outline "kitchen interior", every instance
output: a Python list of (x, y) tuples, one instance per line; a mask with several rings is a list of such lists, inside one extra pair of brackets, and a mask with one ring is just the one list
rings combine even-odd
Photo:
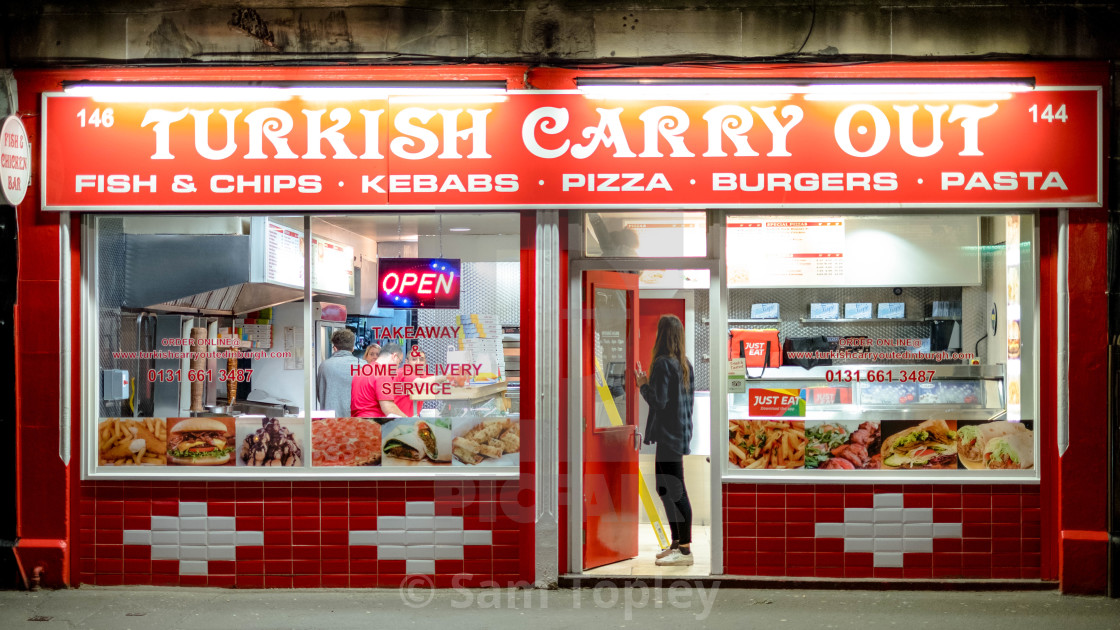
[[(501, 356), (492, 359), (501, 381), (454, 398), (424, 402), (428, 413), (453, 415), (468, 412), (509, 415), (519, 413), (520, 228), (518, 214), (430, 214), (418, 215), (354, 214), (311, 218), (312, 247), (313, 355), (308, 362), (304, 356), (303, 216), (99, 216), (88, 219), (95, 222), (98, 347), (100, 374), (99, 417), (304, 416), (306, 374), (331, 355), (330, 334), (344, 325), (356, 331), (358, 353), (371, 343), (391, 340), (373, 335), (386, 327), (455, 325), (458, 317), (471, 323), (470, 315), (501, 328)], [(461, 260), (460, 309), (387, 308), (377, 302), (377, 262), (383, 258), (440, 258)], [(233, 345), (253, 358), (232, 359), (123, 358), (120, 353), (197, 350), (179, 345), (191, 336)], [(456, 339), (396, 339), (408, 350), (416, 342), (432, 364), (444, 362), (457, 349)], [(224, 381), (216, 376), (223, 370), (253, 370), (248, 379)], [(192, 383), (187, 372), (207, 369), (214, 378)], [(226, 351), (231, 345), (206, 345), (205, 351)], [(312, 408), (311, 416), (331, 415)], [(157, 377), (175, 370), (175, 378)]]

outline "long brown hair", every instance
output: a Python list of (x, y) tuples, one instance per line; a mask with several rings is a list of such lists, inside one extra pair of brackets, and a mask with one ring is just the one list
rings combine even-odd
[(676, 359), (680, 365), (682, 377), (682, 385), (685, 391), (689, 390), (690, 370), (688, 361), (685, 355), (685, 341), (683, 324), (676, 315), (666, 314), (660, 317), (654, 342), (651, 359), (651, 365), (659, 356), (668, 356)]

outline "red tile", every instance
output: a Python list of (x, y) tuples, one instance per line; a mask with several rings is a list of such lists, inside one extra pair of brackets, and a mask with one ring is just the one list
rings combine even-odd
[[(350, 561), (347, 559), (328, 559), (324, 556), (322, 563), (322, 568), (324, 575), (329, 574), (335, 574), (339, 575), (348, 574), (350, 570)], [(365, 563), (370, 561), (361, 561)]]
[(811, 553), (803, 553), (793, 552), (787, 554), (786, 563), (787, 567), (812, 567), (815, 562), (815, 554)]
[(375, 559), (355, 559), (349, 561), (349, 571), (355, 575), (372, 575), (378, 573), (378, 561)]
[(991, 538), (991, 526), (987, 524), (980, 524), (965, 522), (962, 527), (962, 533), (964, 538)]
[(114, 573), (118, 574), (122, 572), (123, 568), (123, 559), (105, 558), (98, 558), (95, 565), (97, 573), (102, 574), (107, 574)]
[(264, 504), (261, 502), (242, 502), (236, 504), (236, 516), (240, 519), (243, 517), (262, 517), (264, 514)]
[(289, 575), (266, 575), (264, 581), (264, 588), (275, 588), (288, 589), (293, 588), (294, 582), (293, 576)]
[(298, 575), (293, 577), (293, 588), (320, 588), (322, 585), (322, 578), (318, 575)]
[(786, 523), (759, 523), (756, 528), (757, 536), (769, 538), (784, 538), (786, 535)]
[(150, 529), (151, 518), (147, 516), (125, 516), (122, 525), (124, 530), (146, 530)]
[(839, 538), (817, 538), (815, 544), (817, 553), (843, 553), (844, 549), (844, 540)]
[(123, 529), (114, 529), (112, 530), (97, 530), (95, 536), (95, 543), (98, 545), (123, 545)]
[(220, 575), (214, 574), (209, 575), (207, 586), (211, 588), (234, 588), (237, 584), (237, 576), (229, 574), (224, 574)]
[(963, 513), (961, 509), (952, 509), (933, 507), (933, 521), (936, 523), (962, 523)]
[(348, 548), (350, 561), (361, 559), (368, 559), (372, 560), (377, 558), (377, 547), (373, 546), (354, 546)]
[(318, 546), (299, 545), (292, 547), (293, 551), (292, 555), (295, 560), (320, 560), (321, 556), (321, 548)]
[(340, 545), (344, 546), (349, 544), (349, 529), (343, 529), (341, 530), (334, 530), (324, 531), (320, 533), (321, 544), (328, 546)]
[(289, 576), (293, 574), (293, 560), (280, 560), (266, 559), (264, 562), (264, 571), (266, 575), (285, 575)]
[(1012, 553), (1017, 554), (1021, 552), (1023, 547), (1022, 542), (1019, 538), (993, 538), (992, 543), (992, 551), (995, 553)]
[(819, 512), (821, 508), (844, 508), (844, 495), (840, 493), (836, 493), (826, 492), (827, 493), (818, 494), (815, 498), (815, 506)]
[(992, 522), (993, 513), (992, 510), (984, 508), (965, 508), (963, 511), (963, 522), (966, 524), (987, 524)]
[(933, 508), (933, 495), (929, 493), (912, 495), (906, 494), (904, 500), (904, 504), (906, 508)]
[(406, 573), (406, 560), (380, 560), (378, 566), (378, 573), (388, 576), (399, 575), (403, 577)]
[(349, 578), (349, 584), (350, 588), (375, 588), (381, 586), (380, 579), (377, 575), (370, 574), (372, 575), (351, 575)]
[(815, 524), (810, 522), (808, 523), (803, 523), (791, 522), (786, 525), (786, 536), (793, 538), (794, 537), (815, 537)]
[(96, 518), (96, 528), (99, 530), (123, 530), (123, 516), (114, 516), (98, 515)]
[(762, 494), (758, 496), (757, 503), (757, 508), (784, 508), (786, 505), (786, 498), (784, 495), (774, 494)]
[(149, 501), (125, 501), (123, 508), (123, 514), (126, 516), (150, 516), (152, 513), (152, 503)]
[(989, 495), (966, 494), (962, 497), (963, 503), (963, 508), (967, 509), (972, 508), (978, 508), (989, 509), (993, 506), (992, 497)]
[(958, 578), (962, 577), (962, 571), (959, 564), (954, 566), (942, 567), (936, 566), (932, 567), (932, 577), (936, 579), (949, 578)]
[(785, 523), (785, 510), (772, 508), (759, 508), (757, 511), (757, 518), (759, 523)]
[(725, 523), (725, 535), (728, 537), (755, 537), (756, 531), (754, 524), (746, 523)]
[(292, 534), (290, 530), (285, 530), (281, 531), (264, 531), (264, 545), (270, 547), (282, 547), (287, 548), (292, 545)]
[(236, 576), (236, 584), (237, 588), (246, 589), (261, 589), (265, 588), (265, 576), (261, 575), (242, 575), (240, 574)]
[(958, 538), (935, 538), (933, 541), (933, 553), (960, 553), (964, 550), (962, 539)]
[(265, 517), (263, 523), (263, 531), (280, 531), (289, 532), (293, 530), (291, 518), (287, 518)]
[(838, 552), (821, 552), (819, 551), (815, 554), (817, 567), (834, 568), (842, 568), (845, 563), (845, 555), (842, 551)]
[(815, 552), (815, 545), (816, 539), (805, 537), (794, 537), (791, 535), (786, 541), (786, 550), (792, 553), (803, 552), (810, 553), (810, 554)]
[(322, 573), (321, 564), (319, 560), (297, 560), (299, 559), (293, 561), (293, 574), (298, 575), (318, 575)]
[(152, 569), (151, 560), (147, 559), (124, 559), (122, 567), (124, 573), (133, 575), (140, 574), (152, 574)]
[[(292, 504), (289, 502), (271, 502), (267, 501), (263, 503), (264, 515), (267, 517), (289, 517), (292, 512)], [(290, 519), (281, 519), (285, 521)]]
[(123, 556), (125, 560), (145, 560), (150, 561), (151, 553), (151, 547), (144, 545), (127, 545), (123, 547)]
[(324, 545), (320, 547), (322, 560), (344, 560), (349, 558), (349, 547), (341, 545)]
[(962, 505), (962, 498), (960, 494), (953, 494), (942, 492), (933, 493), (933, 507), (935, 508), (961, 509)]
[(339, 574), (335, 575), (323, 575), (321, 579), (321, 586), (324, 588), (351, 588), (351, 580), (349, 575), (345, 574)]
[(924, 566), (910, 567), (908, 566), (903, 568), (903, 577), (906, 579), (931, 579), (933, 576), (933, 566)]
[(223, 561), (211, 560), (208, 564), (208, 570), (211, 575), (234, 575), (237, 571), (237, 562), (233, 561)]
[(870, 578), (874, 576), (873, 568), (869, 562), (866, 566), (855, 566), (849, 563), (844, 567), (844, 577), (851, 579)]
[(904, 578), (904, 569), (897, 567), (873, 567), (873, 577), (878, 578), (895, 579)]
[(869, 492), (864, 493), (851, 493), (845, 494), (844, 508), (873, 508), (873, 494)]
[(237, 507), (235, 503), (227, 501), (220, 502), (213, 502), (208, 504), (207, 514), (210, 516), (231, 517), (235, 516)]
[(324, 502), (321, 506), (321, 514), (325, 517), (345, 517), (349, 515), (349, 504), (345, 502), (335, 502)]
[(992, 554), (964, 553), (966, 554), (962, 554), (962, 566), (966, 568), (990, 568), (992, 565)]
[(170, 574), (179, 575), (179, 560), (151, 560), (151, 571), (155, 574)]
[[(786, 560), (786, 553), (777, 553), (770, 551), (763, 551), (756, 554), (756, 560), (759, 567), (765, 566), (776, 567), (784, 567)], [(764, 547), (760, 546), (760, 549), (771, 549), (768, 547)]]
[(850, 568), (854, 567), (861, 568), (871, 568), (873, 565), (873, 554), (860, 552), (861, 553), (845, 553), (845, 567)]
[(1018, 524), (1022, 522), (1023, 518), (1022, 514), (1019, 510), (1009, 509), (994, 509), (991, 518), (993, 524)]
[(151, 515), (168, 516), (178, 516), (179, 510), (178, 501), (164, 500), (158, 500), (151, 503)]
[(845, 578), (845, 573), (843, 567), (825, 567), (818, 565), (815, 569), (815, 576), (819, 578)]
[(247, 561), (259, 561), (264, 559), (265, 549), (259, 546), (238, 546), (236, 549), (236, 554), (238, 562)]
[[(377, 529), (377, 517), (368, 516), (362, 517), (357, 517), (351, 516), (349, 519), (349, 530), (374, 531)], [(472, 527), (468, 526), (467, 529), (481, 529), (481, 527)]]
[(812, 509), (815, 505), (815, 497), (811, 494), (790, 494), (786, 496), (786, 508), (807, 508)]

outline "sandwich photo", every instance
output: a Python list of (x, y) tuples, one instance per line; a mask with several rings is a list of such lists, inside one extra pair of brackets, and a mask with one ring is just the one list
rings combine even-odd
[(983, 463), (985, 468), (996, 470), (1016, 470), (1033, 468), (1033, 435), (1028, 431), (1026, 432), (1016, 432), (991, 439), (985, 446), (983, 453)]
[(884, 439), (881, 451), (882, 457), (883, 468), (921, 468), (925, 469), (938, 468), (957, 468), (957, 435), (944, 420), (927, 420), (918, 425), (894, 434)]
[(1016, 434), (1026, 434), (1029, 440), (1033, 432), (1020, 422), (999, 421), (976, 425), (969, 425), (957, 428), (957, 451), (961, 462), (966, 469), (975, 470), (986, 468), (984, 456), (986, 446), (994, 439)]
[(231, 462), (231, 456), (236, 446), (233, 433), (228, 423), (233, 419), (201, 418), (169, 419), (167, 451), (167, 464), (172, 465), (195, 466), (209, 466), (226, 465)]
[(382, 445), (383, 458), (382, 465), (391, 466), (434, 465), (450, 465), (452, 457), (452, 440), (450, 420), (443, 418), (427, 418), (423, 420), (412, 418), (400, 418), (392, 421), (382, 427), (385, 436)]

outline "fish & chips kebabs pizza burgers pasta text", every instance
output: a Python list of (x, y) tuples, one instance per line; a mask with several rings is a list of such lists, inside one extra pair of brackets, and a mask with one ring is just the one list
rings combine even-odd
[(209, 418), (191, 418), (180, 421), (170, 428), (168, 439), (168, 462), (177, 465), (189, 465), (202, 466), (227, 464), (235, 447), (226, 424), (220, 420)]

